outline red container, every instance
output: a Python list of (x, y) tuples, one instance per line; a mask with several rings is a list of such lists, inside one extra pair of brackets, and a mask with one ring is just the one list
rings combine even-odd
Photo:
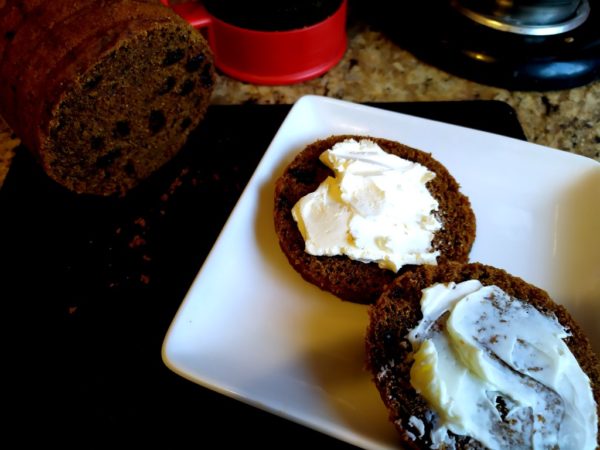
[[(225, 22), (213, 16), (200, 3), (185, 3), (171, 6), (175, 11), (197, 28), (206, 28), (209, 45), (213, 51), (216, 67), (229, 76), (249, 83), (268, 85), (280, 85), (296, 83), (320, 76), (337, 64), (343, 56), (347, 47), (346, 24), (347, 0), (343, 0), (337, 11), (323, 21), (307, 27), (282, 31), (260, 31), (243, 28)], [(168, 0), (162, 2), (168, 5)]]

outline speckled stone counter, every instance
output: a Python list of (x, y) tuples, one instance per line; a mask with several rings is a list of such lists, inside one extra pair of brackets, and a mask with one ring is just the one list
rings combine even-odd
[(518, 92), (487, 86), (456, 77), (420, 61), (410, 54), (397, 46), (382, 34), (362, 23), (349, 28), (349, 47), (342, 61), (326, 75), (314, 80), (297, 85), (277, 87), (253, 86), (224, 77), (220, 78), (212, 102), (220, 104), (234, 104), (249, 101), (260, 103), (291, 103), (301, 96), (307, 94), (324, 95), (357, 102), (467, 100), (479, 99), (504, 101), (515, 109), (529, 141), (587, 156), (600, 161), (600, 80), (575, 89), (547, 92)]
[[(569, 90), (545, 92), (526, 92), (510, 91), (480, 84), (454, 76), (422, 62), (406, 51), (396, 45), (381, 33), (362, 23), (352, 23), (348, 30), (348, 50), (339, 64), (326, 74), (314, 80), (289, 86), (258, 86), (240, 82), (223, 75), (219, 76), (212, 102), (216, 104), (238, 104), (248, 102), (264, 104), (292, 103), (302, 96), (308, 94), (324, 95), (356, 102), (381, 102), (467, 100), (499, 100), (507, 103), (515, 109), (528, 141), (586, 156), (600, 161), (600, 81)], [(0, 180), (4, 179), (18, 141), (5, 126), (0, 125)]]

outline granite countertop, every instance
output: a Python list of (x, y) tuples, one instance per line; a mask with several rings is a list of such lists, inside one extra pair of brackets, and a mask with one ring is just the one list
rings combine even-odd
[(292, 103), (302, 95), (317, 94), (358, 102), (383, 102), (469, 100), (499, 100), (507, 103), (515, 109), (528, 141), (583, 155), (600, 161), (600, 80), (581, 87), (567, 90), (544, 92), (518, 92), (479, 84), (450, 74), (422, 62), (406, 51), (396, 45), (383, 34), (364, 24), (355, 24), (349, 30), (349, 47), (342, 61), (323, 77), (296, 85), (275, 87), (249, 85), (221, 76), (213, 97), (214, 104), (236, 104), (250, 101), (260, 103)]
[[(352, 23), (348, 30), (348, 48), (342, 60), (325, 75), (310, 81), (288, 86), (257, 86), (236, 81), (224, 75), (219, 75), (212, 100), (212, 104), (239, 104), (249, 102), (264, 104), (292, 103), (302, 96), (308, 94), (323, 95), (356, 102), (388, 102), (466, 100), (497, 100), (505, 102), (515, 109), (528, 141), (582, 155), (600, 161), (600, 80), (581, 87), (566, 90), (543, 92), (528, 92), (512, 91), (480, 84), (457, 77), (424, 63), (395, 44), (379, 31), (364, 23)], [(20, 141), (0, 122), (0, 184), (8, 171), (15, 149)]]

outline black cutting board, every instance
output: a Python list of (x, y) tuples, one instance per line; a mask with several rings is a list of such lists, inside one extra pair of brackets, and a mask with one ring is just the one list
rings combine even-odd
[[(7, 397), (17, 401), (3, 404), (10, 417), (6, 430), (28, 430), (17, 434), (21, 441), (42, 436), (47, 443), (56, 441), (88, 447), (97, 440), (121, 438), (140, 443), (166, 437), (205, 445), (213, 441), (224, 447), (247, 445), (301, 447), (310, 445), (344, 449), (346, 444), (205, 389), (172, 373), (161, 361), (161, 346), (170, 322), (254, 169), (289, 110), (290, 105), (247, 105), (211, 106), (204, 122), (191, 136), (188, 144), (173, 161), (124, 198), (103, 198), (75, 195), (50, 182), (26, 151), (19, 149), (0, 194), (0, 258), (1, 264), (5, 370), (8, 376)], [(525, 139), (514, 111), (504, 103), (493, 101), (380, 103), (373, 106)], [(285, 443), (278, 440), (279, 432), (287, 436)]]

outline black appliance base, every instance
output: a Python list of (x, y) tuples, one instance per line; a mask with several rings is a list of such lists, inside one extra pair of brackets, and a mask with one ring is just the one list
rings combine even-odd
[(589, 17), (584, 23), (570, 32), (549, 36), (529, 36), (495, 30), (479, 24), (464, 16), (453, 8), (447, 0), (427, 0), (420, 2), (389, 2), (382, 0), (369, 0), (368, 5), (360, 3), (361, 12), (367, 17), (396, 43), (424, 61), (456, 75), (484, 84), (515, 90), (540, 91), (566, 89), (583, 85), (600, 78), (600, 9), (594, 9), (598, 4), (592, 3)]

